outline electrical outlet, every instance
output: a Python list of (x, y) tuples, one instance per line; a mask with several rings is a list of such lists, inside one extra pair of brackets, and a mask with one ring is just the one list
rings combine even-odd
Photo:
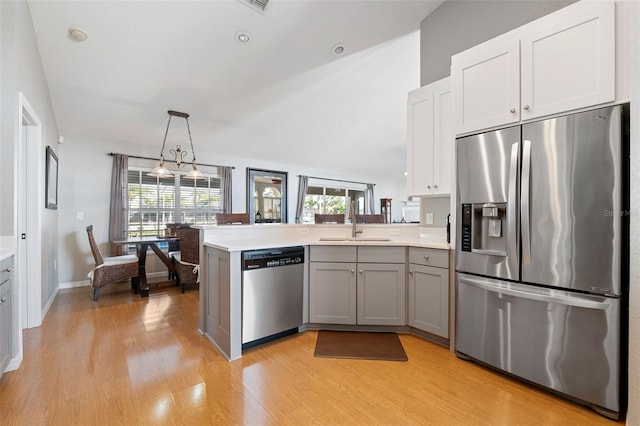
[(222, 234), (222, 238), (225, 239), (231, 238), (231, 232), (229, 231), (223, 231)]
[(426, 216), (426, 224), (433, 224), (434, 222), (433, 213), (427, 213)]
[(400, 230), (398, 229), (391, 229), (390, 231), (390, 235), (395, 237), (400, 236)]
[(299, 230), (301, 235), (302, 234), (307, 234), (309, 233), (309, 229), (306, 227), (302, 227)]
[(57, 260), (54, 259), (53, 262), (53, 269), (56, 270), (57, 268)]
[(85, 220), (84, 219), (84, 212), (82, 211), (77, 211), (76, 214), (76, 220), (79, 221)]

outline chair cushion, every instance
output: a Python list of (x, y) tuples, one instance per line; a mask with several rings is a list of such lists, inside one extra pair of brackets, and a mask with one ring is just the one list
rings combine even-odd
[(138, 262), (138, 257), (135, 255), (121, 255), (123, 256), (105, 257), (104, 260), (104, 264), (107, 265), (121, 264), (136, 263)]

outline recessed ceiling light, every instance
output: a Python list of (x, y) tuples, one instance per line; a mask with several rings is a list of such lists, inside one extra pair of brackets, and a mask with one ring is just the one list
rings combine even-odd
[(344, 45), (340, 44), (337, 44), (333, 46), (332, 51), (334, 55), (339, 56), (343, 54), (345, 50), (345, 49)]
[(78, 42), (82, 42), (86, 40), (88, 38), (87, 34), (83, 31), (77, 28), (69, 28), (68, 33), (69, 37), (73, 40)]
[(247, 31), (243, 30), (242, 31), (238, 31), (235, 35), (235, 37), (236, 41), (242, 44), (246, 44), (250, 42), (251, 38), (251, 34)]

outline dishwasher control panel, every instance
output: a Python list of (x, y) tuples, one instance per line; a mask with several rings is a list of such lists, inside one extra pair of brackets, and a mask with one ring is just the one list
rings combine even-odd
[(304, 249), (301, 245), (296, 247), (290, 247), (267, 249), (244, 251), (242, 253), (242, 270), (249, 270), (265, 268), (279, 267), (304, 263)]

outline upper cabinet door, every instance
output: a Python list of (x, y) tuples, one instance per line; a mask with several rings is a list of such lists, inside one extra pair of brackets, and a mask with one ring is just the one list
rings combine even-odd
[(408, 130), (407, 139), (407, 191), (409, 195), (417, 195), (430, 193), (433, 179), (433, 154), (434, 138), (433, 134), (434, 108), (433, 92), (428, 86), (409, 92), (407, 107)]
[(451, 192), (451, 184), (454, 173), (454, 155), (455, 137), (453, 119), (453, 97), (450, 78), (447, 78), (433, 84), (434, 114), (434, 129), (433, 176), (434, 192), (447, 194)]
[(452, 58), (452, 72), (454, 96), (455, 122), (455, 133), (459, 134), (492, 127), (518, 122), (520, 118), (519, 42), (518, 38), (511, 40), (500, 39), (489, 41), (477, 47), (461, 53)]
[(522, 90), (521, 119), (525, 120), (613, 101), (615, 97), (615, 2), (581, 2), (573, 6), (563, 9), (540, 20), (538, 25), (529, 26), (521, 38), (521, 78)]

